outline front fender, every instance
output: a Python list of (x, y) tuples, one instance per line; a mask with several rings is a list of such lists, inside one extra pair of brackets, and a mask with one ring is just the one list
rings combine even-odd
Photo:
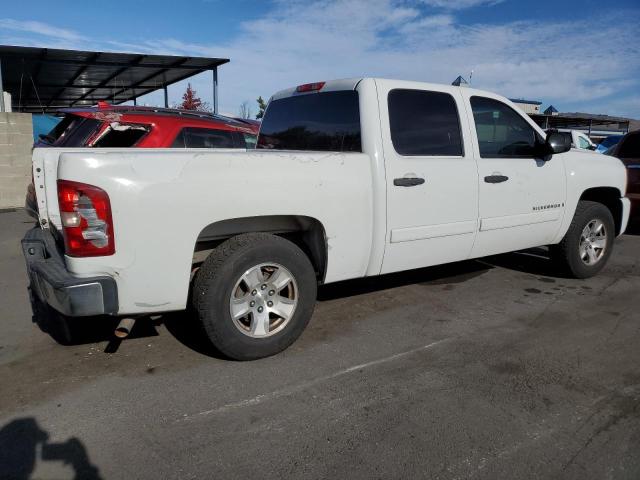
[(584, 152), (572, 150), (563, 154), (554, 156), (551, 161), (555, 161), (558, 156), (565, 162), (566, 180), (566, 192), (565, 211), (562, 223), (554, 242), (559, 243), (567, 232), (573, 218), (579, 201), (584, 198), (586, 193), (595, 189), (606, 190), (616, 197), (616, 202), (623, 202), (620, 208), (623, 217), (615, 220), (618, 224), (626, 227), (629, 212), (628, 203), (623, 200), (626, 192), (627, 174), (623, 163), (617, 158), (593, 152)]

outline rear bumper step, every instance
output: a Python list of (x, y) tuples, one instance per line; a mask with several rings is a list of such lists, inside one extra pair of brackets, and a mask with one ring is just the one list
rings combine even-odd
[(51, 232), (35, 226), (27, 232), (21, 243), (26, 262), (32, 290), (37, 297), (64, 315), (73, 316), (116, 315), (118, 311), (118, 303), (117, 286), (115, 280), (110, 276), (78, 277), (71, 274), (66, 268), (63, 255), (59, 250)]

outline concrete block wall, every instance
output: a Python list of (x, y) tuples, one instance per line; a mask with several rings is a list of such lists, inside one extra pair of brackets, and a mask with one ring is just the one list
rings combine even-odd
[(23, 207), (25, 198), (26, 188), (31, 180), (31, 151), (33, 143), (33, 131), (31, 114), (23, 113), (0, 112), (0, 209)]

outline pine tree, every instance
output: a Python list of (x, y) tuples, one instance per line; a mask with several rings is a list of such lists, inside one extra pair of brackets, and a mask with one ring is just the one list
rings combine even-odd
[(260, 95), (257, 100), (259, 112), (256, 115), (256, 119), (262, 119), (264, 116), (265, 111), (267, 106), (265, 101), (264, 100)]
[(183, 95), (181, 103), (177, 105), (177, 108), (187, 110), (203, 110), (203, 103), (199, 97), (197, 96), (197, 92), (192, 88), (190, 83), (189, 83), (185, 92)]

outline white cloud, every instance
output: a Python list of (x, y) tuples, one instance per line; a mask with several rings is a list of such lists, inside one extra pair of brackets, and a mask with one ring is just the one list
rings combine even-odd
[(434, 7), (441, 8), (449, 10), (459, 10), (474, 7), (485, 5), (488, 6), (492, 6), (503, 2), (505, 0), (421, 0), (421, 2), (427, 5)]
[(0, 30), (10, 31), (24, 33), (28, 33), (34, 35), (52, 38), (57, 40), (71, 42), (83, 41), (87, 38), (69, 29), (60, 28), (38, 21), (19, 21), (14, 19), (4, 18), (0, 20)]

